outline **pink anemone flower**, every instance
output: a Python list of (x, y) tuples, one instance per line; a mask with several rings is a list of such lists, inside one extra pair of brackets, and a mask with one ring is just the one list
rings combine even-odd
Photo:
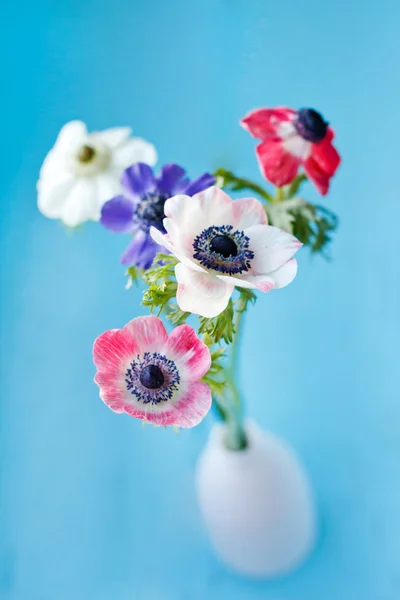
[(209, 348), (197, 337), (193, 328), (186, 324), (176, 327), (169, 336), (160, 319), (154, 315), (135, 318), (122, 328), (106, 331), (94, 341), (93, 358), (97, 371), (94, 379), (100, 389), (100, 397), (111, 410), (118, 413), (125, 413), (158, 426), (174, 425), (179, 427), (190, 428), (200, 423), (210, 409), (212, 400), (210, 387), (200, 380), (210, 368), (211, 358)]
[(258, 109), (251, 112), (241, 120), (241, 125), (255, 137), (263, 141), (256, 147), (256, 153), (261, 171), (265, 178), (278, 187), (290, 184), (295, 178), (301, 165), (308, 177), (323, 196), (328, 193), (330, 180), (335, 173), (340, 163), (340, 157), (332, 142), (334, 133), (322, 116), (315, 110), (306, 107), (298, 111), (283, 107), (272, 109)]

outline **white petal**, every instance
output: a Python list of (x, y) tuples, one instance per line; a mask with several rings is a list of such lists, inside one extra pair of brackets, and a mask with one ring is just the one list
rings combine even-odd
[(184, 311), (200, 315), (207, 318), (212, 318), (220, 314), (227, 306), (230, 298), (233, 292), (234, 286), (220, 280), (214, 276), (206, 273), (199, 273), (180, 263), (175, 266), (175, 274), (178, 282), (177, 301), (180, 308)]
[(297, 273), (297, 263), (296, 259), (291, 259), (285, 264), (281, 267), (268, 275), (274, 280), (276, 289), (282, 288), (286, 286), (291, 283), (294, 279)]
[(69, 194), (62, 212), (61, 218), (65, 224), (71, 227), (75, 227), (80, 224), (88, 220), (98, 221), (100, 217), (100, 210), (97, 201), (97, 187), (95, 178), (80, 178), (75, 184)]
[(97, 204), (100, 209), (103, 206), (105, 202), (117, 195), (121, 192), (121, 187), (119, 178), (115, 176), (112, 172), (107, 172), (99, 174), (95, 177), (97, 186)]
[(242, 198), (232, 202), (233, 219), (231, 223), (237, 230), (243, 230), (253, 225), (262, 224), (266, 225), (268, 222), (267, 216), (264, 208), (261, 202), (254, 198)]
[(67, 172), (60, 172), (57, 177), (50, 178), (50, 177), (40, 179), (37, 186), (38, 192), (38, 208), (47, 218), (60, 218), (69, 195), (76, 181), (72, 174)]
[(292, 155), (303, 160), (307, 160), (307, 159), (311, 153), (312, 146), (311, 142), (304, 140), (301, 136), (297, 135), (292, 135), (283, 141), (283, 148)]
[(214, 186), (191, 197), (184, 195), (177, 195), (167, 200), (164, 208), (166, 216), (172, 219), (177, 225), (179, 230), (184, 231), (187, 236), (193, 239), (205, 229), (213, 225), (218, 226), (232, 224), (233, 214), (233, 200), (219, 188)]
[(110, 128), (96, 134), (97, 137), (110, 148), (113, 149), (117, 147), (125, 141), (130, 136), (132, 131), (130, 127), (121, 127), (119, 128)]
[(252, 274), (265, 274), (274, 271), (290, 260), (302, 245), (294, 236), (284, 231), (272, 226), (262, 225), (255, 225), (245, 230), (245, 234), (250, 238), (250, 248), (254, 253), (254, 257), (251, 261), (252, 269)]
[(67, 172), (72, 173), (70, 155), (61, 151), (59, 151), (55, 148), (49, 151), (49, 152), (45, 158), (40, 171), (40, 178), (57, 178), (61, 172)]
[(255, 289), (257, 287), (252, 282), (246, 279), (241, 279), (238, 277), (226, 275), (216, 275), (217, 278), (224, 282), (229, 283), (234, 286), (239, 287), (251, 289)]
[[(165, 248), (172, 254), (178, 258), (178, 260), (190, 268), (196, 271), (201, 272), (206, 272), (206, 270), (186, 256), (180, 251), (180, 247), (178, 248), (172, 243), (169, 234), (164, 234), (154, 227), (150, 227), (150, 232), (151, 236), (156, 243)], [(165, 224), (166, 219), (164, 219)]]
[(69, 122), (62, 127), (57, 138), (56, 144), (61, 150), (61, 148), (66, 151), (75, 149), (83, 139), (85, 139), (87, 135), (87, 130), (86, 125), (81, 121), (75, 120)]
[(153, 167), (157, 161), (157, 153), (154, 145), (140, 138), (135, 137), (127, 140), (118, 146), (113, 153), (113, 162), (114, 166), (124, 169), (137, 162), (145, 163)]

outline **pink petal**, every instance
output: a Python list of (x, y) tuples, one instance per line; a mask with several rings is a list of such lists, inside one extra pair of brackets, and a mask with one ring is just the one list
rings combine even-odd
[(99, 370), (115, 373), (115, 374), (139, 352), (139, 347), (136, 341), (128, 330), (126, 328), (119, 330), (110, 330), (102, 334), (95, 340), (93, 348), (93, 359), (94, 363)]
[(131, 416), (145, 421), (157, 426), (176, 426), (186, 428), (197, 426), (210, 410), (212, 401), (211, 392), (210, 388), (204, 383), (200, 382), (190, 383), (188, 387), (174, 404), (146, 405), (146, 407), (140, 403), (126, 404), (123, 411)]
[(184, 428), (190, 428), (199, 424), (210, 410), (212, 403), (212, 397), (210, 389), (204, 382), (190, 383), (188, 390), (173, 407), (169, 414), (164, 416), (164, 425), (175, 425)]
[(211, 365), (211, 357), (209, 349), (197, 336), (195, 330), (187, 324), (185, 324), (175, 328), (169, 337), (166, 348), (166, 355), (176, 363), (182, 377), (191, 382), (200, 380), (207, 372)]
[(121, 373), (119, 381), (117, 379), (112, 383), (104, 383), (105, 375), (101, 373), (97, 373), (94, 379), (100, 389), (100, 398), (111, 410), (117, 413), (122, 413), (126, 412), (127, 401), (126, 399), (127, 393), (124, 387), (123, 388), (124, 382), (123, 373)]
[(256, 149), (256, 153), (261, 171), (266, 179), (277, 186), (281, 187), (292, 182), (297, 174), (300, 163), (300, 158), (291, 154), (284, 149), (283, 144), (279, 141), (265, 141), (258, 145)]
[(160, 318), (152, 315), (149, 316), (137, 317), (127, 324), (122, 331), (128, 331), (136, 343), (139, 348), (141, 353), (148, 351), (151, 352), (162, 352), (168, 339), (168, 334)]
[(313, 144), (312, 147), (311, 155), (315, 162), (317, 163), (321, 170), (325, 172), (329, 177), (333, 176), (337, 169), (341, 161), (340, 156), (337, 151), (334, 147), (329, 141), (324, 140), (317, 144)]
[(277, 128), (281, 122), (291, 121), (296, 113), (291, 109), (283, 107), (278, 107), (274, 109), (257, 109), (252, 111), (241, 120), (242, 127), (255, 137), (263, 140), (276, 138), (279, 137), (277, 133)]
[(225, 309), (233, 292), (234, 286), (220, 280), (212, 274), (197, 272), (179, 262), (175, 268), (175, 274), (178, 282), (177, 299), (178, 304), (181, 310), (200, 315), (209, 318), (215, 317)]
[(324, 171), (323, 171), (319, 165), (311, 155), (307, 160), (303, 162), (304, 169), (308, 177), (314, 184), (317, 189), (321, 195), (326, 195), (329, 189), (329, 182), (330, 178), (328, 174)]

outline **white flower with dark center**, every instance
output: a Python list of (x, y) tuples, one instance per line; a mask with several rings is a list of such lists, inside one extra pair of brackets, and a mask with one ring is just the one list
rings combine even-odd
[(42, 166), (37, 186), (39, 210), (47, 217), (62, 220), (67, 226), (74, 227), (88, 220), (99, 221), (102, 207), (106, 201), (121, 192), (120, 178), (124, 169), (136, 162), (148, 163), (152, 167), (158, 159), (154, 146), (143, 139), (131, 137), (131, 128), (113, 128), (98, 132), (88, 133), (86, 126), (82, 121), (71, 121), (61, 129), (55, 144), (46, 157)]
[(265, 292), (287, 286), (294, 278), (297, 271), (297, 263), (293, 256), (302, 245), (294, 236), (268, 224), (264, 208), (257, 199), (247, 198), (234, 201), (218, 187), (212, 187), (193, 196), (177, 195), (167, 200), (164, 207), (166, 217), (163, 222), (166, 234), (153, 227), (150, 232), (154, 240), (175, 255), (180, 262), (176, 265), (175, 272), (178, 283), (177, 302), (181, 310), (211, 318), (221, 313), (227, 306), (235, 286), (256, 289)]

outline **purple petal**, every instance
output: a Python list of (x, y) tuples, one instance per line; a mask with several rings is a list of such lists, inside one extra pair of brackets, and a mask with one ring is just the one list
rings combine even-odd
[(189, 196), (193, 196), (193, 195), (206, 189), (214, 185), (215, 183), (215, 177), (207, 173), (204, 173), (199, 177), (191, 182), (187, 188), (184, 193)]
[(127, 197), (136, 200), (149, 193), (153, 192), (156, 188), (156, 181), (150, 166), (144, 163), (135, 163), (124, 171), (121, 178), (121, 184)]
[(126, 250), (121, 257), (121, 263), (125, 265), (135, 265), (139, 268), (144, 269), (148, 269), (151, 265), (157, 253), (166, 250), (155, 242), (154, 242), (149, 233), (139, 230)]
[(171, 163), (164, 166), (161, 170), (160, 174), (157, 179), (158, 189), (162, 192), (172, 195), (175, 193), (175, 189), (184, 176), (186, 171), (183, 168), (176, 164)]
[(133, 221), (133, 217), (135, 205), (132, 201), (121, 195), (113, 198), (105, 203), (102, 208), (100, 222), (109, 230), (116, 233), (132, 233), (135, 229), (135, 224)]

